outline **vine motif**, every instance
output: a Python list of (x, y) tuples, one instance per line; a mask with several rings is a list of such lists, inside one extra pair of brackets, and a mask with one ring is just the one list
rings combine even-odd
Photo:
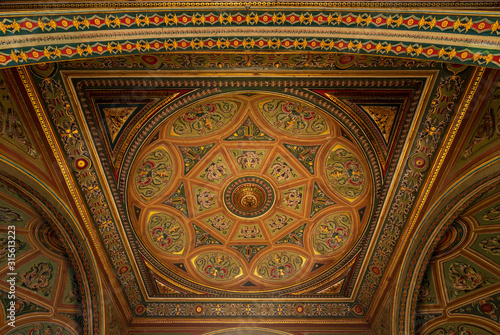
[(176, 136), (193, 137), (215, 133), (227, 125), (232, 119), (236, 113), (239, 107), (239, 103), (232, 101), (216, 101), (208, 103), (195, 105), (180, 115), (174, 122), (172, 126), (172, 135)]
[[(461, 90), (462, 80), (459, 76), (450, 76), (441, 79), (435, 98), (431, 101), (431, 108), (426, 116), (424, 124), (413, 150), (415, 154), (409, 158), (408, 165), (401, 182), (384, 227), (381, 238), (369, 264), (368, 269), (378, 268), (379, 270), (385, 268), (389, 260), (387, 255), (391, 254), (402, 229), (420, 186), (425, 175), (426, 167), (421, 168), (422, 158), (424, 163), (429, 161), (436, 149), (441, 137), (449, 116), (454, 107), (455, 102)], [(364, 306), (369, 306), (371, 299), (382, 276), (382, 272), (367, 271), (358, 298), (359, 302)], [(420, 162), (415, 165), (415, 161)]]
[(148, 219), (148, 228), (150, 232), (150, 238), (156, 247), (166, 253), (172, 255), (180, 255), (184, 252), (187, 242), (187, 234), (184, 225), (177, 219), (169, 215), (161, 213), (155, 213)]
[(302, 188), (294, 189), (296, 188), (292, 189), (291, 189), (284, 192), (283, 203), (285, 206), (296, 210), (300, 210), (302, 202)]
[(298, 175), (293, 169), (287, 162), (282, 160), (282, 157), (278, 156), (274, 161), (269, 170), (269, 173), (279, 182), (277, 183), (282, 183), (298, 177)]
[(263, 238), (263, 236), (260, 229), (257, 225), (242, 225), (239, 230), (236, 238), (239, 239), (250, 239)]
[(269, 101), (264, 101), (259, 103), (258, 106), (266, 120), (272, 125), (283, 132), (293, 135), (298, 135), (307, 136), (328, 134), (330, 132), (329, 127), (326, 121), (319, 113), (304, 105), (296, 102), (281, 100), (273, 100)]
[(237, 260), (233, 257), (227, 254), (219, 252), (212, 252), (199, 255), (193, 262), (198, 272), (205, 277), (213, 281), (224, 282), (233, 280), (243, 275), (243, 269)]
[(211, 218), (205, 220), (215, 228), (220, 231), (225, 235), (226, 235), (228, 231), (232, 224), (232, 223), (233, 222), (226, 218), (223, 214), (218, 214), (220, 215), (216, 215)]
[(261, 163), (261, 156), (264, 154), (261, 152), (257, 153), (256, 151), (244, 151), (239, 154), (235, 152), (232, 153), (236, 156), (236, 161), (240, 166), (243, 169), (254, 169), (258, 167)]
[(209, 209), (216, 204), (216, 194), (212, 193), (211, 191), (202, 189), (198, 189), (198, 193), (196, 195), (196, 199), (198, 206), (199, 204), (198, 211), (201, 211), (199, 212)]
[(495, 237), (490, 237), (483, 240), (479, 242), (480, 247), (487, 251), (488, 251), (493, 254), (496, 255), (500, 254), (500, 235), (499, 235)]
[(26, 272), (21, 275), (21, 285), (36, 292), (40, 291), (44, 296), (48, 296), (50, 292), (49, 287), (53, 274), (53, 267), (51, 263), (47, 262), (40, 262), (34, 265)]
[(328, 255), (333, 253), (340, 249), (348, 240), (350, 236), (350, 230), (352, 225), (352, 221), (349, 213), (345, 212), (346, 213), (336, 213), (327, 217), (318, 223), (314, 229), (312, 240), (315, 253), (321, 255)]
[(283, 251), (279, 252), (276, 252), (269, 255), (258, 262), (255, 271), (255, 275), (263, 279), (274, 281), (285, 281), (290, 279), (299, 273), (299, 270), (305, 265), (306, 259), (298, 253), (289, 251)]
[(486, 221), (496, 221), (500, 219), (500, 205), (499, 205), (492, 207), (492, 208), (485, 212), (482, 218)]
[(279, 231), (290, 223), (293, 222), (294, 219), (284, 214), (278, 213), (275, 216), (266, 221), (267, 225), (268, 226), (270, 230), (272, 235), (276, 234)]
[(0, 237), (0, 261), (7, 259), (7, 255), (12, 252), (9, 252), (9, 248), (14, 248), (14, 253), (18, 256), (19, 256), (18, 252), (23, 249), (25, 248), (26, 244), (27, 243), (19, 240), (20, 239), (16, 239), (14, 240), (14, 244), (13, 246), (11, 241), (10, 244), (8, 238), (4, 237)]
[(452, 285), (455, 290), (452, 294), (454, 296), (458, 296), (460, 292), (464, 292), (473, 290), (488, 282), (486, 279), (480, 272), (476, 271), (472, 266), (457, 261), (452, 263), (449, 267), (449, 277), (451, 281)]
[(362, 167), (355, 155), (340, 145), (336, 145), (332, 150), (326, 160), (326, 175), (331, 187), (338, 193), (349, 200), (352, 201), (356, 200), (364, 190), (365, 186), (365, 175)]
[(138, 191), (145, 200), (149, 200), (156, 196), (168, 186), (171, 180), (173, 172), (173, 164), (169, 154), (163, 149), (158, 149), (148, 155), (139, 166), (136, 173), (136, 186)]
[(23, 220), (20, 214), (7, 207), (0, 206), (0, 222), (9, 223), (19, 222)]

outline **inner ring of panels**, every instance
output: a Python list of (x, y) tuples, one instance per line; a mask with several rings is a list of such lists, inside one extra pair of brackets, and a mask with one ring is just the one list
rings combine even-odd
[[(220, 95), (196, 103), (177, 112), (165, 122), (138, 154), (133, 166), (128, 193), (128, 205), (134, 228), (143, 245), (164, 265), (190, 281), (213, 288), (241, 292), (272, 290), (302, 283), (332, 266), (348, 253), (360, 237), (368, 220), (361, 213), (370, 212), (371, 196), (371, 176), (361, 149), (347, 137), (342, 136), (341, 127), (329, 116), (315, 107), (296, 99), (275, 94), (251, 92)], [(321, 264), (321, 270), (314, 270)]]

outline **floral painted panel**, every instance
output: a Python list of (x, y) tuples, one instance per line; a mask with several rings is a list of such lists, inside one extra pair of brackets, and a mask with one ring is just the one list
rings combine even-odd
[(18, 208), (14, 206), (7, 202), (0, 200), (0, 224), (8, 226), (13, 225), (20, 227), (21, 226), (25, 226), (31, 217), (31, 216), (25, 213)]
[(340, 144), (336, 144), (332, 149), (327, 157), (325, 164), (325, 173), (330, 187), (341, 196), (351, 202), (359, 198), (366, 188), (366, 179), (364, 170), (360, 163), (360, 160), (348, 149)]
[(326, 135), (330, 134), (330, 128), (327, 122), (320, 112), (314, 108), (295, 101), (278, 99), (271, 100), (266, 100), (262, 101), (257, 104), (258, 108), (266, 120), (275, 128), (285, 133), (296, 136), (309, 136)]
[(223, 129), (229, 124), (240, 108), (241, 102), (234, 100), (214, 100), (212, 101), (194, 105), (183, 110), (171, 126), (170, 136), (190, 138), (213, 134)]
[(303, 186), (299, 187), (296, 187), (292, 188), (282, 191), (282, 201), (281, 205), (286, 208), (292, 210), (293, 210), (299, 213), (302, 213), (303, 204), (304, 188)]
[(306, 258), (302, 255), (296, 252), (290, 251), (280, 251), (278, 252), (274, 252), (261, 259), (257, 264), (254, 273), (256, 276), (265, 280), (274, 281), (288, 281), (297, 275), (306, 263)]
[(231, 227), (232, 227), (233, 221), (229, 219), (222, 213), (217, 214), (209, 217), (203, 220), (206, 223), (214, 228), (220, 233), (225, 236), (227, 235)]
[(490, 259), (500, 265), (500, 233), (492, 233), (488, 234), (478, 234), (474, 242), (471, 247), (474, 250), (478, 252), (488, 259)]
[(194, 194), (197, 214), (217, 207), (217, 192), (212, 190), (197, 186), (194, 186)]
[(318, 222), (313, 229), (312, 244), (315, 254), (320, 255), (329, 255), (334, 253), (341, 249), (348, 241), (351, 235), (352, 220), (351, 215), (347, 212), (340, 212), (328, 216)]
[(282, 229), (288, 225), (291, 224), (296, 221), (296, 219), (286, 214), (285, 214), (278, 212), (270, 218), (265, 221), (266, 224), (272, 236), (276, 234)]
[(445, 277), (447, 291), (450, 301), (468, 294), (478, 289), (490, 286), (495, 282), (499, 282), (499, 279), (488, 271), (484, 269), (470, 260), (462, 256), (459, 256), (443, 264), (443, 273)]
[(272, 162), (267, 172), (270, 175), (280, 184), (294, 180), (301, 177), (300, 173), (298, 173), (296, 169), (280, 155), (277, 155)]
[(147, 155), (139, 165), (136, 170), (135, 177), (135, 186), (137, 191), (144, 200), (148, 201), (159, 196), (167, 187), (170, 184), (174, 170), (174, 164), (168, 152), (163, 148), (158, 148)]
[(474, 215), (480, 226), (493, 225), (500, 225), (500, 203), (496, 203), (496, 204), (490, 206)]
[[(16, 269), (17, 276), (16, 279), (16, 285), (29, 290), (49, 300), (51, 300), (53, 296), (58, 272), (58, 263), (51, 260), (44, 256), (40, 256), (22, 265), (20, 268)], [(3, 279), (5, 279), (9, 279), (9, 275)]]
[(183, 223), (178, 219), (170, 215), (163, 213), (152, 213), (149, 217), (147, 227), (149, 233), (148, 236), (155, 247), (170, 256), (181, 255), (184, 253), (187, 243), (188, 238), (186, 229)]
[(245, 150), (241, 149), (236, 149), (232, 150), (229, 150), (237, 165), (239, 170), (256, 170), (260, 169), (260, 167), (264, 159), (268, 152), (268, 150), (254, 149), (249, 149)]
[(27, 238), (23, 235), (19, 233), (16, 234), (13, 244), (9, 244), (9, 236), (5, 233), (0, 233), (0, 266), (6, 265), (10, 257), (11, 252), (9, 252), (9, 248), (15, 247), (15, 258), (19, 258), (23, 254), (32, 249), (30, 244), (27, 242)]
[(231, 171), (228, 166), (228, 165), (220, 153), (200, 172), (198, 178), (206, 182), (211, 183), (218, 185), (222, 182), (229, 176), (231, 175)]
[(243, 275), (243, 269), (236, 257), (220, 251), (214, 251), (201, 254), (192, 259), (192, 262), (196, 270), (204, 277), (213, 282), (225, 282), (235, 280)]
[(249, 225), (245, 224), (238, 226), (238, 231), (236, 237), (234, 238), (238, 240), (241, 239), (262, 239), (263, 235), (260, 227), (256, 224)]
[(487, 318), (498, 323), (500, 323), (499, 311), (498, 310), (500, 306), (500, 294), (497, 293), (487, 297), (483, 297), (474, 301), (473, 302), (450, 311), (451, 314), (457, 313), (464, 314), (471, 314)]

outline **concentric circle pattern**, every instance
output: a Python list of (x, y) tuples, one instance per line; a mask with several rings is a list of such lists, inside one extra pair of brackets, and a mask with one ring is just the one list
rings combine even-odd
[[(216, 96), (180, 109), (165, 121), (141, 150), (133, 164), (128, 193), (128, 209), (135, 231), (154, 262), (170, 269), (171, 273), (184, 278), (185, 288), (199, 293), (206, 289), (251, 294), (264, 291), (279, 291), (291, 286), (307, 292), (319, 275), (335, 266), (349, 263), (345, 258), (361, 236), (368, 219), (372, 204), (372, 182), (365, 156), (356, 143), (327, 113), (304, 101), (280, 95), (265, 93), (243, 94), (234, 93)], [(152, 281), (158, 292), (177, 292), (163, 284)], [(341, 286), (321, 288), (325, 292), (339, 292)]]
[(273, 206), (275, 199), (275, 194), (273, 188), (268, 182), (261, 178), (253, 176), (239, 178), (230, 183), (224, 191), (224, 202), (228, 210), (236, 216), (244, 218), (254, 218), (262, 215), (268, 212)]

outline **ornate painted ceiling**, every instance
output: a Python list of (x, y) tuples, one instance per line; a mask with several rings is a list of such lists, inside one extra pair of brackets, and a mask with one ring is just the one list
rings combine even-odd
[[(216, 4), (194, 3), (118, 2), (112, 11), (109, 2), (33, 4), (28, 6), (10, 1), (1, 8), (0, 85), (0, 281), (2, 333), (58, 332), (64, 334), (451, 334), (455, 333), (493, 334), (500, 333), (499, 217), (500, 79), (499, 18), (495, 3), (443, 3), (435, 13), (432, 1), (417, 8), (410, 3), (345, 3)], [(9, 327), (9, 264), (17, 271), (16, 329)], [(15, 264), (8, 263), (9, 237), (15, 229)]]

